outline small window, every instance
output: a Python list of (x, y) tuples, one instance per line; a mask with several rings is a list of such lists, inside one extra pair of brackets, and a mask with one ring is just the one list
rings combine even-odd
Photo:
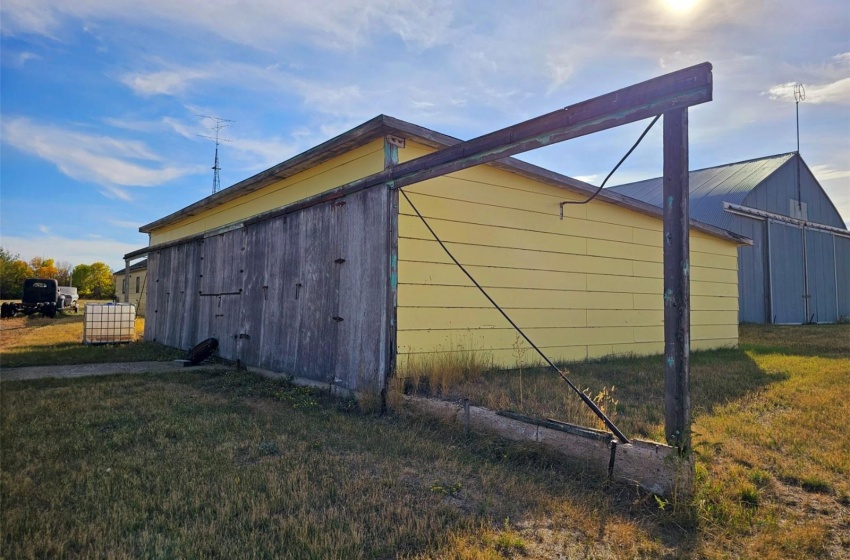
[(138, 275), (135, 280), (136, 280), (135, 285), (135, 292), (138, 293), (140, 292), (140, 281), (141, 279)]
[(122, 289), (121, 287), (122, 294), (126, 293), (127, 287), (127, 279), (125, 278), (123, 279), (122, 280)]

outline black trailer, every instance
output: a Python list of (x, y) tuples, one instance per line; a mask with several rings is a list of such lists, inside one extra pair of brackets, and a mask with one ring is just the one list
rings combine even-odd
[(3, 303), (0, 307), (0, 317), (5, 318), (13, 317), (19, 314), (31, 315), (39, 312), (46, 317), (55, 317), (57, 310), (72, 310), (76, 313), (78, 309), (78, 299), (77, 288), (73, 287), (59, 286), (55, 279), (29, 278), (24, 281), (22, 302), (13, 302)]

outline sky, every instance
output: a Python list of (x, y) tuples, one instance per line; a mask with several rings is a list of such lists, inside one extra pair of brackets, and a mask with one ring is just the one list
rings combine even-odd
[[(742, 0), (549, 1), (467, 0), (254, 0), (250, 2), (217, 0), (2, 0), (0, 18), (0, 245), (26, 259), (41, 256), (75, 264), (103, 261), (115, 269), (123, 267), (122, 255), (149, 243), (138, 228), (212, 194), (214, 146), (211, 116), (227, 119), (220, 151), (222, 189), (384, 113), (465, 140), (629, 85), (708, 60), (714, 67), (714, 101), (690, 109), (690, 167), (696, 169), (796, 150), (794, 83), (804, 83), (807, 98), (799, 105), (801, 154), (846, 221), (850, 221), (850, 3), (846, 0), (776, 1)], [(523, 154), (522, 159), (598, 185), (647, 125), (641, 122)], [(661, 175), (661, 127), (657, 125), (611, 181), (613, 185)]]

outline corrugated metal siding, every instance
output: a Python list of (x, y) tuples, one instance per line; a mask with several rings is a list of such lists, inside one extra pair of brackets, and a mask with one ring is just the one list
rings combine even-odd
[(773, 322), (778, 323), (801, 323), (805, 321), (805, 305), (803, 299), (804, 291), (804, 274), (802, 250), (802, 230), (794, 226), (775, 222), (769, 222), (769, 244), (771, 267), (770, 271), (772, 292)]
[[(836, 260), (828, 249), (832, 235), (806, 230), (811, 240), (807, 244), (810, 296), (810, 317), (806, 318), (803, 281), (802, 230), (777, 224), (771, 225), (770, 250), (766, 249), (765, 222), (734, 215), (723, 210), (723, 202), (729, 202), (787, 216), (791, 215), (791, 204), (798, 199), (797, 185), (798, 165), (800, 180), (800, 199), (806, 205), (807, 221), (844, 228), (843, 220), (802, 159), (792, 153), (690, 172), (690, 212), (692, 218), (750, 237), (754, 242), (753, 247), (739, 247), (740, 320), (744, 322), (771, 322), (771, 304), (776, 322), (800, 323), (810, 318), (820, 322), (831, 322), (840, 316), (835, 295), (844, 288), (833, 279), (837, 276)], [(618, 192), (660, 206), (662, 183), (660, 178), (611, 188)]]
[(840, 215), (804, 162), (795, 158), (778, 168), (766, 181), (756, 186), (744, 199), (742, 205), (787, 216), (791, 215), (790, 208), (791, 201), (797, 201), (797, 164), (800, 163), (800, 199), (806, 206), (808, 221), (845, 229), (845, 225)]
[(837, 313), (835, 255), (832, 234), (807, 229), (805, 233), (806, 243), (806, 257), (808, 281), (809, 305), (809, 321), (833, 323), (837, 320)]
[(221, 357), (358, 390), (381, 390), (387, 370), (388, 358), (388, 191), (376, 188), (218, 235), (157, 251), (149, 256), (150, 301), (156, 306), (146, 321), (146, 339), (186, 349), (209, 337), (219, 339)]
[(753, 246), (742, 246), (738, 248), (739, 263), (738, 268), (739, 286), (746, 286), (747, 290), (740, 290), (739, 311), (739, 318), (740, 322), (759, 323), (768, 322), (769, 306), (766, 295), (768, 285), (766, 256), (762, 248), (766, 246), (766, 221), (748, 218), (741, 216), (734, 216), (736, 230), (753, 240)]
[(836, 278), (838, 309), (838, 316), (839, 320), (850, 320), (850, 238), (834, 236), (834, 244), (836, 267)]

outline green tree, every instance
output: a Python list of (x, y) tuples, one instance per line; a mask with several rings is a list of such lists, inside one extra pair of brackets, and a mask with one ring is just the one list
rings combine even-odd
[(112, 298), (115, 293), (115, 286), (111, 270), (104, 262), (95, 262), (90, 267), (90, 276), (92, 283), (92, 297), (99, 299)]
[(33, 276), (33, 271), (26, 262), (20, 259), (19, 255), (13, 254), (4, 248), (0, 246), (0, 298), (7, 299), (19, 299), (22, 295), (22, 289), (24, 280), (29, 277)]
[(71, 274), (72, 283), (78, 290), (79, 297), (85, 297), (87, 298), (92, 296), (94, 287), (91, 272), (91, 265), (85, 264), (81, 264), (76, 266), (75, 266)]

